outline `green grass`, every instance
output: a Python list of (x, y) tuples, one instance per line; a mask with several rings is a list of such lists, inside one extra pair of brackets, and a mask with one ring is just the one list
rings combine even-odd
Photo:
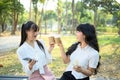
[(113, 43), (111, 44), (115, 43), (119, 43), (120, 45), (120, 37), (116, 35), (100, 35), (99, 37), (98, 35), (99, 44), (101, 45), (108, 44)]
[[(115, 61), (119, 61), (120, 57), (119, 58), (120, 54), (120, 37), (116, 35), (100, 35), (98, 36), (98, 40), (100, 47), (100, 54), (102, 58), (102, 62), (107, 62), (105, 61), (110, 60), (110, 62), (109, 62), (110, 64), (111, 60)], [(4, 67), (2, 68), (0, 68), (0, 75), (24, 75), (26, 74), (22, 71), (22, 67), (17, 57), (16, 53), (16, 49), (14, 50), (13, 50), (9, 52), (6, 53), (6, 55), (0, 56), (0, 64), (3, 64)], [(52, 70), (55, 75), (56, 76), (58, 77), (62, 75), (62, 74), (65, 70), (67, 65), (64, 64), (61, 57), (59, 49), (57, 45), (55, 45), (55, 49), (54, 47), (52, 54), (53, 58), (53, 60), (52, 64), (49, 64), (50, 69)], [(76, 37), (74, 36), (62, 36), (62, 39), (61, 37), (64, 46), (65, 48), (65, 50), (73, 43), (76, 41)], [(46, 45), (47, 47), (48, 45), (48, 40), (47, 36), (42, 36), (42, 39), (45, 41)], [(118, 76), (118, 73), (117, 74)]]

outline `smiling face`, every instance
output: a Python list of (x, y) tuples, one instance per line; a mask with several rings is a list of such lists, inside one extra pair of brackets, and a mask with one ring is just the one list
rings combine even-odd
[(27, 36), (27, 40), (31, 40), (29, 41), (33, 40), (36, 40), (36, 38), (38, 34), (39, 30), (38, 26), (37, 26), (34, 24), (33, 24), (29, 27), (31, 28), (26, 31)]
[(27, 31), (26, 30), (27, 35), (27, 39), (31, 41), (32, 40), (36, 40), (37, 34), (38, 36), (38, 31), (33, 31), (35, 30), (31, 29)]
[(79, 42), (83, 42), (84, 41), (85, 43), (85, 35), (80, 31), (76, 31), (76, 37)]

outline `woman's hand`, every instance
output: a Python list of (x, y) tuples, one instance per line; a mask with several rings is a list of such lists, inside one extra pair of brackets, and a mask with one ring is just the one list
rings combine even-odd
[(55, 45), (56, 44), (49, 44), (49, 50), (48, 50), (50, 54), (53, 49)]
[(34, 67), (33, 66), (36, 62), (36, 60), (33, 60), (33, 59), (27, 63), (29, 63), (29, 68), (30, 70)]
[(74, 70), (78, 72), (82, 72), (82, 67), (77, 65), (76, 64), (73, 68)]
[(88, 69), (84, 69), (80, 66), (77, 65), (73, 67), (75, 71), (80, 72), (88, 76), (89, 76), (93, 75), (95, 70), (93, 69), (95, 68), (91, 68), (89, 67)]
[(64, 47), (62, 43), (63, 42), (56, 44), (59, 46), (61, 53), (65, 54)]
[(61, 40), (61, 43), (57, 43), (57, 45), (61, 48), (63, 48), (63, 44)]

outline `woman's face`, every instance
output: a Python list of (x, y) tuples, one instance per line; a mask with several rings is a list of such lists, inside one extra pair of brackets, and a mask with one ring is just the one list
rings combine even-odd
[(78, 41), (81, 42), (85, 41), (85, 35), (80, 31), (76, 31), (76, 36)]
[(38, 36), (38, 31), (35, 32), (33, 29), (29, 29), (31, 30), (26, 31), (27, 35), (27, 39), (30, 40), (36, 40), (37, 34)]

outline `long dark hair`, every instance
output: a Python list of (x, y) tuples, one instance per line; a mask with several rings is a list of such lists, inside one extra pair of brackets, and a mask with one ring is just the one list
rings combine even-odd
[(21, 41), (19, 46), (20, 46), (26, 41), (27, 35), (26, 31), (28, 31), (32, 28), (35, 32), (38, 31), (39, 31), (39, 27), (33, 22), (32, 21), (28, 21), (28, 22), (22, 24), (21, 33)]
[[(85, 42), (90, 46), (99, 52), (99, 48), (96, 34), (95, 27), (92, 25), (88, 23), (84, 24), (80, 24), (76, 29), (76, 31), (81, 31), (85, 36)], [(77, 46), (80, 42), (75, 42), (77, 43), (72, 44), (68, 49), (66, 53), (67, 56), (72, 54), (72, 52), (76, 50)], [(99, 61), (97, 68), (99, 67), (100, 63)], [(96, 69), (95, 71), (95, 75), (97, 73)]]
[(88, 23), (84, 24), (80, 24), (76, 29), (77, 31), (81, 31), (85, 36), (85, 42), (90, 46), (99, 52), (99, 48), (97, 39), (95, 27), (92, 25)]
[[(19, 46), (20, 46), (26, 41), (27, 35), (26, 31), (30, 31), (28, 30), (33, 29), (35, 31), (33, 32), (39, 31), (39, 27), (33, 22), (32, 21), (28, 21), (27, 23), (22, 24), (21, 33), (21, 41)], [(45, 53), (44, 47), (43, 46), (40, 41), (36, 40), (37, 43), (40, 49), (42, 49), (44, 52)]]
[[(27, 22), (23, 24), (22, 23), (21, 34), (21, 41), (19, 46), (20, 46), (26, 41), (27, 35), (26, 31), (30, 31), (28, 30), (33, 29), (35, 31), (33, 32), (39, 31), (39, 27), (33, 22), (31, 21), (29, 21)], [(39, 42), (41, 41), (36, 40), (37, 43), (40, 48), (44, 50), (44, 49), (43, 45)]]

